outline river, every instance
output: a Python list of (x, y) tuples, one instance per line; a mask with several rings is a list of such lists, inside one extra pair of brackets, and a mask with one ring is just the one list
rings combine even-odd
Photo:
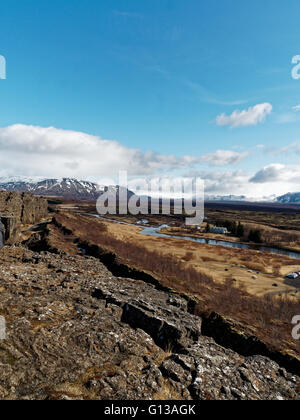
[(141, 235), (158, 237), (172, 239), (177, 239), (215, 246), (221, 246), (242, 249), (246, 249), (266, 252), (274, 254), (283, 255), (291, 258), (300, 260), (300, 252), (295, 251), (291, 251), (284, 249), (274, 247), (266, 246), (255, 244), (247, 244), (238, 242), (234, 242), (201, 238), (197, 238), (188, 236), (183, 236), (169, 235), (161, 233), (162, 229), (169, 227), (168, 225), (162, 225), (157, 227), (147, 226), (141, 227), (141, 225), (133, 224), (106, 218), (98, 215), (97, 217), (107, 221), (110, 221), (115, 223), (136, 226), (140, 227), (141, 229), (140, 233)]
[(222, 246), (241, 249), (249, 249), (287, 256), (294, 259), (300, 259), (300, 252), (287, 250), (274, 247), (265, 246), (252, 244), (248, 244), (236, 242), (198, 238), (187, 236), (183, 236), (169, 235), (161, 233), (161, 230), (168, 227), (168, 225), (164, 225), (157, 227), (144, 227), (140, 232), (140, 234), (148, 236), (153, 236), (165, 238), (171, 238), (184, 240), (204, 244), (218, 246)]

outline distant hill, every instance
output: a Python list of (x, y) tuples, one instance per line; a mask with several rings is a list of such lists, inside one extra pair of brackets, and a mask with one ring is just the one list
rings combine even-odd
[[(72, 178), (50, 179), (40, 179), (13, 178), (9, 179), (0, 179), (0, 190), (14, 192), (29, 192), (35, 195), (44, 196), (53, 196), (76, 200), (89, 200), (93, 201), (98, 199), (98, 197), (106, 191), (108, 187), (99, 185), (95, 183), (87, 181), (82, 181)], [(117, 198), (121, 187), (114, 186), (117, 192)], [(128, 195), (129, 197), (133, 195), (133, 193), (129, 191)]]
[[(93, 182), (80, 180), (73, 178), (50, 178), (52, 179), (16, 177), (0, 178), (0, 190), (14, 192), (28, 192), (36, 195), (50, 197), (50, 196), (63, 197), (68, 199), (93, 201), (97, 200), (100, 195), (107, 191), (108, 187), (103, 185), (99, 185)], [(242, 195), (239, 196), (235, 195), (207, 195), (204, 201), (211, 202), (258, 202), (288, 204), (300, 204), (300, 192), (298, 193), (289, 193), (276, 198), (275, 196), (256, 198), (252, 198)], [(125, 187), (113, 186), (109, 186), (117, 191), (117, 199), (119, 196), (120, 189)], [(128, 191), (128, 199), (135, 194), (130, 191)]]
[(300, 204), (300, 192), (296, 193), (289, 193), (284, 195), (277, 198), (277, 202), (284, 204)]
[(242, 201), (248, 201), (247, 197), (245, 196), (239, 196), (231, 195), (223, 196), (218, 195), (214, 196), (209, 196), (205, 197), (205, 200), (208, 201), (224, 201), (228, 202), (235, 201), (235, 202)]
[(205, 201), (210, 202), (224, 202), (231, 203), (229, 202), (260, 203), (272, 203), (276, 202), (276, 196), (274, 195), (259, 197), (251, 197), (243, 195), (228, 195), (224, 196), (220, 195), (215, 195), (211, 196), (209, 195), (205, 197)]

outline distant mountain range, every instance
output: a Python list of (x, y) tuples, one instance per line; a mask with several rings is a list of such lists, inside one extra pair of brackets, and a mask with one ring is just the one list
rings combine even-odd
[(249, 197), (242, 195), (239, 196), (235, 195), (229, 195), (223, 196), (219, 195), (209, 196), (209, 195), (205, 197), (205, 201), (209, 201), (228, 202), (249, 202), (256, 203), (254, 202), (268, 203), (272, 203), (276, 202), (277, 199), (275, 195), (262, 197), (259, 198), (255, 197)]
[[(11, 177), (7, 178), (0, 178), (0, 190), (16, 192), (28, 192), (37, 195), (49, 197), (63, 197), (68, 199), (93, 201), (97, 200), (100, 195), (107, 191), (108, 187), (103, 185), (99, 185), (93, 182), (86, 181), (82, 181), (72, 178), (48, 179), (33, 177), (34, 178), (16, 177)], [(205, 201), (232, 202), (262, 202), (269, 203), (292, 204), (300, 204), (300, 192), (298, 193), (289, 193), (279, 197), (274, 196), (268, 197), (263, 197), (259, 199), (255, 198), (250, 198), (243, 195), (228, 195), (224, 196), (220, 195), (209, 195), (205, 197)], [(112, 186), (111, 188), (115, 189), (118, 197), (122, 187), (116, 186)], [(128, 190), (128, 199), (135, 194)]]
[(277, 202), (284, 204), (300, 204), (300, 192), (296, 193), (289, 193), (284, 195), (277, 198)]
[[(81, 181), (72, 178), (50, 179), (22, 178), (12, 178), (6, 179), (0, 178), (0, 190), (16, 192), (21, 192), (19, 193), (28, 192), (37, 195), (49, 197), (63, 197), (68, 199), (93, 201), (97, 200), (100, 195), (107, 191), (108, 187), (99, 185), (95, 183), (87, 181)], [(111, 188), (115, 189), (117, 193), (117, 197), (118, 199), (121, 187), (117, 186), (112, 186)], [(128, 197), (134, 195), (132, 192), (128, 191)]]
[(296, 193), (288, 193), (279, 197), (273, 196), (258, 198), (251, 198), (244, 196), (237, 196), (233, 195), (225, 196), (208, 196), (204, 199), (207, 201), (231, 202), (257, 202), (268, 203), (291, 204), (300, 204), (300, 192)]
[(206, 196), (205, 199), (207, 201), (222, 201), (231, 202), (244, 201), (248, 201), (247, 197), (245, 196), (228, 195), (226, 196), (214, 195), (216, 196)]

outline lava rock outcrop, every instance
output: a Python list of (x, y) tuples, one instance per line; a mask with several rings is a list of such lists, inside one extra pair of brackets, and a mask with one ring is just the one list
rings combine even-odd
[(5, 247), (0, 254), (0, 315), (6, 319), (6, 339), (0, 341), (0, 399), (74, 400), (103, 399), (123, 400), (162, 399), (204, 400), (209, 399), (232, 400), (290, 400), (299, 400), (299, 377), (290, 373), (268, 358), (259, 355), (246, 357), (230, 349), (217, 344), (213, 338), (203, 335), (202, 320), (189, 312), (187, 299), (167, 291), (158, 290), (155, 286), (142, 281), (113, 276), (98, 259), (86, 256), (74, 256), (44, 252), (36, 253), (22, 247)]

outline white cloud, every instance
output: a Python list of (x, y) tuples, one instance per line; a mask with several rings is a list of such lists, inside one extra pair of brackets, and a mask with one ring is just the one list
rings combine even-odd
[(282, 175), (283, 171), (285, 168), (285, 166), (280, 164), (272, 164), (263, 168), (254, 175), (250, 180), (250, 182), (256, 183), (277, 182), (281, 175)]
[(74, 177), (79, 177), (83, 179), (114, 175), (120, 170), (127, 170), (130, 175), (149, 175), (168, 170), (189, 168), (196, 164), (207, 163), (217, 166), (237, 163), (243, 158), (243, 154), (230, 151), (219, 151), (214, 154), (196, 157), (187, 155), (179, 157), (171, 154), (167, 155), (157, 153), (153, 151), (143, 152), (137, 149), (127, 147), (116, 141), (106, 140), (99, 137), (80, 132), (49, 127), (43, 127), (18, 124), (0, 129), (0, 175), (15, 175), (57, 177), (67, 176)]
[(151, 173), (155, 170), (184, 166), (184, 161), (172, 155), (161, 155), (151, 151), (143, 154), (139, 149), (127, 148), (116, 141), (106, 140), (99, 137), (80, 132), (59, 129), (52, 127), (48, 128), (18, 124), (4, 128), (0, 128), (0, 143), (1, 159), (5, 161), (15, 173), (21, 173), (31, 175), (58, 176), (78, 176), (85, 177), (112, 174), (123, 168), (134, 174)]
[[(51, 177), (73, 177), (101, 181), (104, 177), (113, 178), (117, 175), (119, 170), (127, 170), (129, 175), (142, 176), (168, 174), (174, 169), (178, 175), (178, 170), (192, 171), (197, 165), (217, 167), (237, 164), (252, 151), (242, 152), (221, 150), (201, 156), (185, 156), (165, 155), (150, 151), (144, 153), (138, 149), (127, 147), (116, 141), (106, 140), (99, 137), (80, 132), (59, 129), (52, 127), (45, 128), (18, 124), (0, 129), (0, 176), (13, 175)], [(231, 194), (238, 195), (246, 195), (252, 197), (260, 197), (273, 194), (281, 195), (287, 192), (295, 192), (300, 189), (300, 166), (273, 164), (260, 169), (257, 173), (249, 173), (239, 170), (204, 170), (190, 175), (199, 175), (205, 180), (206, 194), (225, 195)], [(297, 152), (297, 142), (290, 146)]]
[(241, 162), (248, 154), (248, 152), (240, 153), (234, 151), (226, 150), (219, 150), (214, 153), (208, 154), (201, 157), (201, 162), (206, 162), (212, 165), (213, 166), (225, 166), (237, 164)]
[(232, 128), (257, 125), (259, 123), (263, 123), (268, 115), (272, 112), (273, 106), (269, 103), (262, 103), (264, 104), (259, 104), (249, 108), (248, 110), (241, 110), (243, 111), (236, 110), (230, 115), (228, 116), (224, 113), (218, 116), (216, 120), (218, 126), (229, 126)]
[(258, 171), (250, 180), (251, 183), (262, 184), (272, 183), (281, 184), (281, 185), (286, 184), (289, 189), (292, 183), (299, 191), (300, 173), (300, 166), (294, 165), (271, 164)]
[(216, 171), (212, 172), (206, 171), (201, 171), (198, 175), (205, 180), (205, 194), (228, 195), (235, 194), (239, 195), (241, 194), (245, 194), (246, 191), (245, 186), (248, 182), (249, 176), (245, 172), (241, 170), (235, 171)]
[(298, 106), (294, 106), (292, 109), (297, 112), (299, 112), (300, 110), (300, 105), (296, 105)]
[[(230, 170), (228, 171), (207, 171), (191, 172), (188, 176), (198, 176), (204, 180), (205, 188), (205, 195), (208, 196), (229, 196), (228, 195), (245, 196), (250, 199), (261, 199), (264, 197), (274, 195), (274, 188), (266, 188), (265, 185), (258, 185), (249, 182), (251, 175), (242, 170), (238, 170), (234, 171)], [(286, 191), (279, 191), (283, 193)]]
[(245, 196), (251, 199), (259, 199), (286, 194), (288, 192), (300, 192), (300, 166), (272, 164), (261, 169), (255, 174), (250, 174), (242, 170), (216, 171), (191, 171), (187, 176), (199, 176), (205, 181), (205, 194), (209, 196), (216, 195), (224, 196), (229, 195)]

